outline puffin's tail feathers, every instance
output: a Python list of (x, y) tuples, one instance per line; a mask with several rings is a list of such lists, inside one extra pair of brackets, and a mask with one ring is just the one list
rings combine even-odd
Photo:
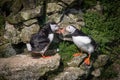
[(97, 51), (99, 47), (99, 44), (97, 42), (95, 45), (95, 51)]
[(27, 49), (28, 51), (32, 51), (32, 48), (30, 43), (26, 43)]

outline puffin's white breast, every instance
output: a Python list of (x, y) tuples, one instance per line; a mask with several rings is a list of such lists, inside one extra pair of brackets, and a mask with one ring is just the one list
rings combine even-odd
[(87, 53), (92, 53), (93, 51), (94, 50), (92, 45), (90, 44), (91, 40), (89, 37), (78, 36), (74, 36), (72, 37), (74, 44), (75, 42), (76, 46), (84, 51), (89, 52)]
[(89, 37), (85, 36), (73, 36), (72, 39), (73, 37), (73, 41), (79, 44), (79, 43), (88, 44), (92, 41), (91, 40)]
[(53, 33), (52, 33), (48, 35), (48, 37), (51, 43), (53, 41), (54, 35)]
[(28, 51), (32, 51), (32, 48), (30, 43), (26, 43), (26, 44)]

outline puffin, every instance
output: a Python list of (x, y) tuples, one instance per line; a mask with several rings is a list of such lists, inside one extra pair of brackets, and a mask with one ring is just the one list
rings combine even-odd
[(61, 32), (58, 25), (56, 24), (58, 23), (52, 22), (48, 22), (50, 23), (46, 23), (43, 27), (44, 28), (40, 29), (37, 33), (33, 34), (31, 38), (29, 43), (26, 44), (27, 46), (28, 51), (32, 51), (30, 52), (35, 53), (42, 54), (40, 55), (44, 58), (49, 57), (51, 56), (45, 56), (44, 54), (47, 50), (53, 40), (54, 36), (54, 33), (59, 33), (60, 35)]
[[(85, 58), (84, 62), (86, 65), (90, 65), (90, 57), (92, 53), (96, 50), (97, 45), (94, 39), (89, 36), (80, 30), (75, 27), (76, 26), (70, 25), (68, 26), (64, 28), (63, 28), (61, 32), (64, 34), (64, 32), (67, 32), (71, 35), (73, 43), (81, 50), (81, 52), (83, 51), (87, 53), (89, 55), (87, 56), (89, 57)], [(80, 56), (82, 53), (77, 53), (72, 55), (75, 57), (76, 56)]]

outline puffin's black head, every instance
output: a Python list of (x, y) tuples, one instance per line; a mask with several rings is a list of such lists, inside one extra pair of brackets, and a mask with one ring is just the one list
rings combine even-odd
[(71, 33), (71, 34), (75, 32), (76, 28), (72, 25), (70, 25), (66, 27), (65, 30), (70, 33)]
[(60, 29), (58, 24), (54, 22), (50, 22), (49, 24), (51, 29), (53, 33), (59, 33), (60, 35), (61, 31), (60, 30), (62, 29)]

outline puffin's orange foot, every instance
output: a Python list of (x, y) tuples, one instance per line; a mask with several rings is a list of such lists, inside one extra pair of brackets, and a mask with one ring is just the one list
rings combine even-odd
[(86, 58), (84, 61), (84, 62), (86, 65), (90, 65), (90, 58)]
[(77, 53), (73, 54), (74, 58), (75, 57), (82, 55), (82, 53)]
[(50, 58), (52, 56), (42, 56), (42, 58)]

